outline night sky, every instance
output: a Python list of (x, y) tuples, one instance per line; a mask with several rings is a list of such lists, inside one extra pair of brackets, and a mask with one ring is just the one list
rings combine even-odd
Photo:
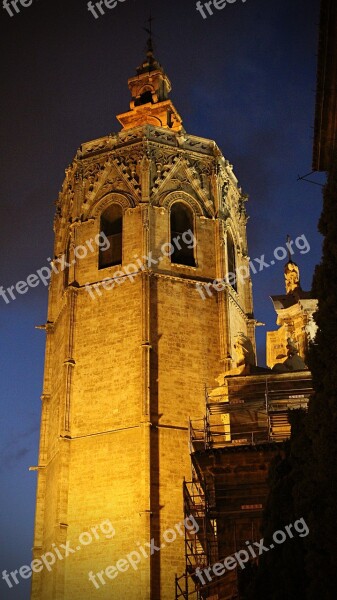
[[(252, 259), (264, 254), (270, 262), (275, 248), (285, 243), (287, 233), (294, 238), (304, 234), (312, 249), (303, 256), (297, 251), (293, 258), (301, 268), (302, 288), (310, 289), (314, 266), (320, 260), (321, 242), (317, 227), (322, 202), (320, 186), (296, 180), (311, 171), (319, 10), (319, 0), (238, 0), (205, 19), (195, 10), (196, 0), (157, 0), (152, 3), (156, 52), (173, 85), (172, 98), (183, 119), (186, 132), (215, 140), (231, 163), (241, 186), (250, 198), (247, 208), (250, 218), (248, 226), (249, 253)], [(149, 1), (126, 0), (96, 19), (88, 10), (86, 0), (33, 0), (33, 4), (12, 17), (0, 6), (2, 78), (1, 109), (1, 257), (0, 284), (7, 288), (44, 266), (52, 255), (54, 205), (67, 168), (81, 143), (120, 130), (115, 115), (129, 109), (128, 79), (143, 60), (146, 34), (142, 29), (149, 14)], [(31, 562), (36, 475), (27, 468), (37, 464), (38, 438), (43, 370), (45, 334), (34, 327), (46, 322), (47, 288), (41, 284), (7, 305), (0, 296), (1, 371), (1, 531), (0, 570), (12, 570)], [(284, 292), (283, 261), (253, 276), (255, 317), (275, 329), (275, 316), (269, 296)], [(12, 590), (0, 579), (0, 598), (29, 599), (29, 580)], [(258, 330), (259, 363), (264, 364), (265, 327)], [(325, 176), (313, 174), (310, 178), (321, 184)]]

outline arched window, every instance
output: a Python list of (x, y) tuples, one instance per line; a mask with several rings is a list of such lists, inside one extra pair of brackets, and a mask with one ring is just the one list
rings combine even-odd
[[(236, 253), (234, 241), (232, 236), (228, 231), (227, 236), (227, 274), (229, 274), (229, 282), (237, 292), (236, 263)], [(235, 274), (235, 280), (234, 278), (232, 274)]]
[(135, 100), (135, 106), (140, 106), (149, 103), (153, 101), (153, 96), (151, 88), (147, 87), (148, 88), (144, 88), (140, 96), (140, 97)]
[(112, 204), (102, 213), (100, 221), (100, 232), (104, 233), (109, 242), (109, 248), (100, 248), (99, 253), (99, 269), (121, 264), (122, 262), (122, 238), (123, 216), (122, 208), (116, 204)]
[(194, 229), (193, 214), (190, 208), (183, 203), (177, 202), (172, 205), (170, 217), (171, 243), (174, 249), (171, 259), (173, 263), (189, 266), (195, 266), (194, 249)]

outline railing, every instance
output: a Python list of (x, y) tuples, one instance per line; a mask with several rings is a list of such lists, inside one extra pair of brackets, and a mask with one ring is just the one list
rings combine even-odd
[(175, 600), (183, 599), (202, 600), (202, 596), (201, 596), (197, 586), (193, 580), (192, 575), (185, 573), (179, 577), (176, 574), (175, 581)]
[(193, 444), (200, 443), (203, 448), (205, 448), (205, 442), (207, 435), (206, 436), (207, 420), (205, 416), (201, 419), (192, 420), (194, 421), (189, 420), (189, 445), (190, 452), (191, 454), (194, 450)]
[[(259, 401), (273, 403), (279, 400), (283, 403), (288, 400), (299, 400), (299, 404), (309, 398), (313, 391), (312, 384), (312, 380), (310, 376), (300, 377), (296, 379), (275, 374), (260, 377), (252, 381), (249, 377), (239, 376), (227, 379), (222, 393), (220, 388), (213, 389), (213, 388), (206, 389), (206, 404), (215, 406), (227, 403), (234, 404), (236, 400), (239, 403), (245, 403), (253, 401)], [(221, 402), (220, 398), (227, 398), (227, 402)], [(213, 395), (216, 390), (218, 395)], [(212, 396), (209, 395), (212, 391)]]
[(238, 432), (231, 432), (230, 436), (231, 440), (223, 439), (228, 437), (229, 434), (226, 430), (222, 433), (218, 431), (214, 430), (210, 426), (210, 443), (208, 444), (209, 448), (230, 446), (239, 445), (255, 445), (263, 443), (268, 443), (270, 439), (268, 428), (264, 430), (259, 429), (253, 430), (245, 430)]
[(192, 515), (197, 523), (199, 528), (197, 532), (185, 531), (185, 544), (186, 570), (191, 573), (198, 567), (203, 569), (212, 561), (216, 559), (216, 543), (213, 523), (209, 515), (209, 510), (210, 506), (208, 497), (204, 490), (204, 486), (199, 483), (193, 482), (184, 482), (183, 488), (184, 504), (184, 512), (185, 516)]
[[(202, 441), (200, 438), (196, 439), (192, 437), (190, 443), (193, 452), (201, 448), (208, 450), (218, 447), (231, 447), (237, 445), (256, 445), (271, 442), (276, 436), (271, 435), (267, 426), (264, 430), (258, 429), (249, 429), (238, 432), (228, 431), (227, 427), (223, 427), (223, 431), (219, 431), (220, 425), (208, 426), (206, 437), (205, 436)], [(280, 435), (278, 437), (284, 439), (284, 436)]]
[(237, 378), (228, 381), (223, 393), (210, 397), (206, 391), (206, 416), (202, 419), (190, 421), (190, 453), (200, 450), (209, 450), (213, 448), (240, 445), (254, 445), (272, 442), (281, 442), (290, 437), (290, 426), (288, 416), (288, 411), (300, 408), (306, 408), (312, 392), (312, 382), (310, 377), (304, 377), (296, 379), (269, 376), (252, 382), (248, 379), (242, 378)]

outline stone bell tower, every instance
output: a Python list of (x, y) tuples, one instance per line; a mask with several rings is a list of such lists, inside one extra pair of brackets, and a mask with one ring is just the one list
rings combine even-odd
[[(154, 56), (150, 41), (146, 58), (129, 82), (132, 98), (129, 111), (118, 116), (122, 131), (81, 145), (67, 173), (57, 204), (55, 223), (55, 256), (50, 287), (46, 337), (46, 347), (34, 547), (34, 559), (68, 545), (75, 551), (34, 573), (31, 600), (70, 600), (124, 598), (131, 600), (171, 600), (174, 596), (174, 575), (184, 570), (184, 538), (179, 534), (169, 542), (163, 536), (183, 519), (182, 480), (191, 476), (188, 443), (189, 417), (197, 417), (204, 412), (205, 386), (214, 386), (217, 375), (233, 366), (233, 339), (241, 331), (255, 344), (250, 276), (226, 278), (227, 273), (248, 272), (245, 200), (232, 168), (214, 141), (187, 134), (182, 125), (182, 119), (169, 98), (171, 83)], [(143, 555), (135, 568), (120, 561), (141, 547), (149, 549), (152, 540), (160, 549), (147, 558)], [(108, 538), (96, 527), (109, 519), (116, 533)], [(96, 588), (88, 573), (101, 573)], [(67, 264), (61, 273), (55, 266), (61, 264), (64, 256)]]

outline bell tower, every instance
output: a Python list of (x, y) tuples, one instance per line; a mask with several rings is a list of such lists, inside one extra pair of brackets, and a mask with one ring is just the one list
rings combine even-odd
[[(36, 566), (49, 551), (55, 556), (50, 567), (37, 568), (33, 579), (31, 600), (70, 600), (124, 598), (131, 600), (173, 600), (175, 574), (184, 571), (184, 537), (175, 527), (183, 520), (182, 481), (190, 476), (188, 437), (189, 419), (204, 413), (205, 387), (214, 387), (218, 375), (233, 366), (235, 336), (241, 331), (255, 344), (253, 310), (246, 233), (246, 202), (232, 168), (214, 141), (187, 134), (180, 116), (169, 98), (171, 82), (154, 56), (150, 40), (145, 61), (129, 81), (131, 96), (130, 110), (118, 116), (122, 131), (81, 145), (67, 173), (57, 202), (53, 272), (49, 292), (46, 345), (34, 545)], [(106, 535), (111, 522), (115, 535)], [(131, 555), (140, 559), (134, 566), (130, 561)], [(65, 546), (73, 550), (64, 558)]]

